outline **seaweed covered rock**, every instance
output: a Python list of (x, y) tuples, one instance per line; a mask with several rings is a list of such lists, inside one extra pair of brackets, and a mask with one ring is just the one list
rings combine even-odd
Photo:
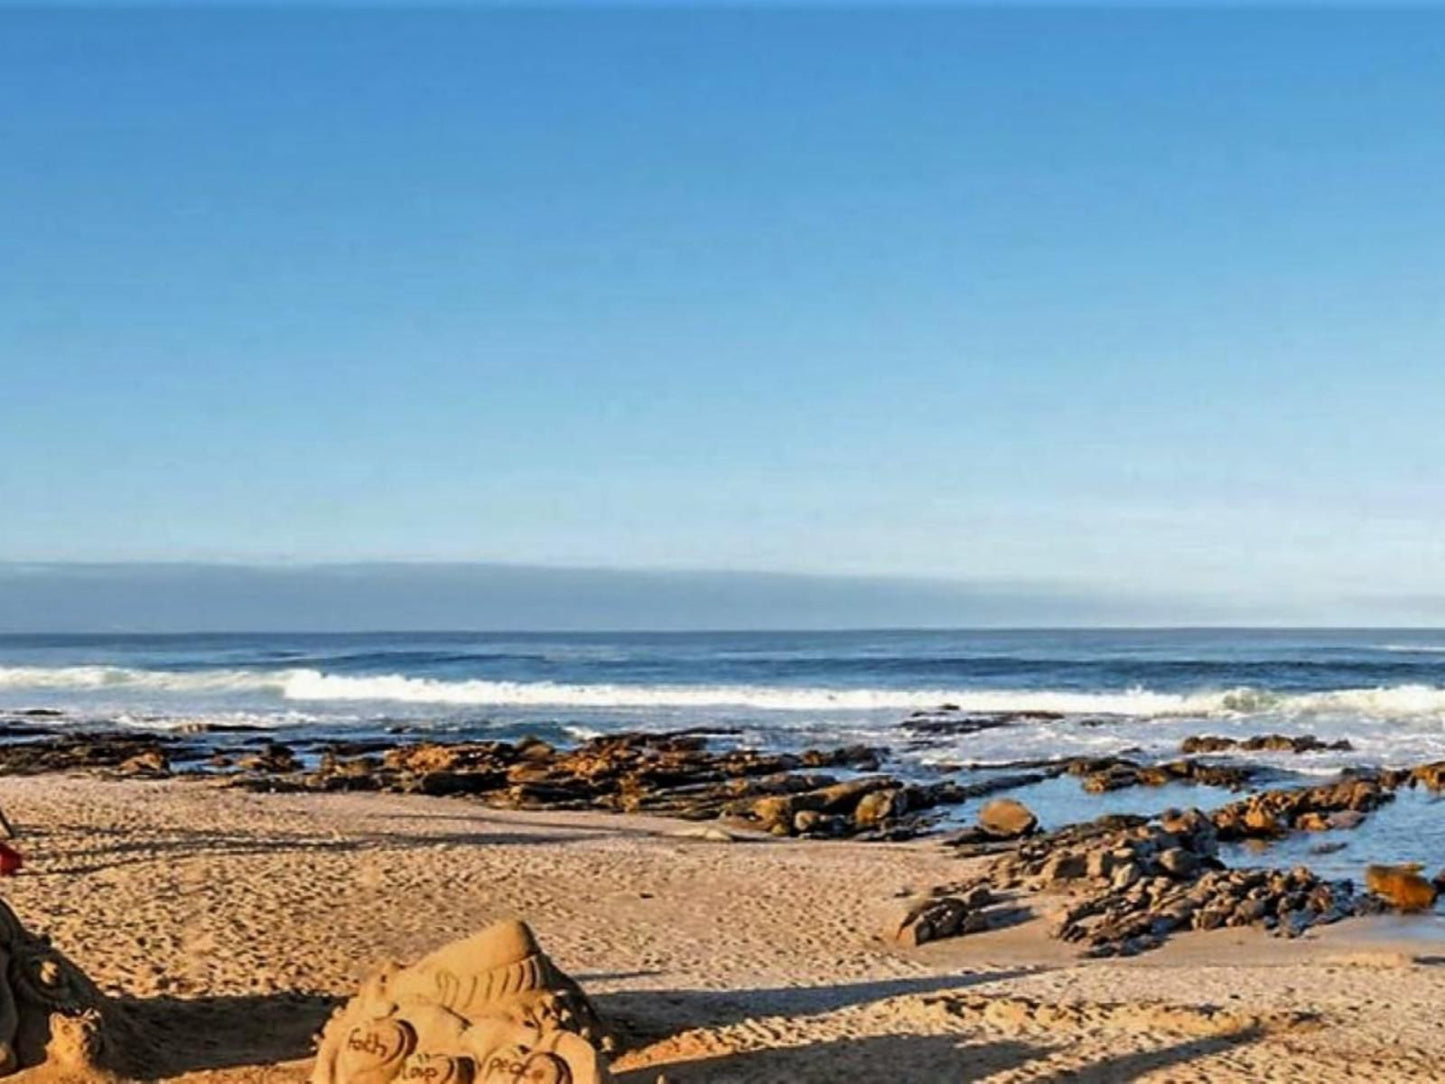
[(0, 901), (0, 1077), (48, 1063), (70, 1068), (99, 1066), (107, 1052), (104, 1040), (106, 998), (78, 967), (52, 947), (47, 937), (28, 931), (8, 905)]
[(388, 965), (369, 978), (357, 996), (336, 1012), (324, 1029), (311, 1084), (387, 1084), (394, 1080), (452, 1084), (606, 1084), (612, 1080), (603, 1051), (612, 1046), (592, 1006), (578, 986), (551, 963), (524, 922), (506, 921), (442, 948), (410, 966)]

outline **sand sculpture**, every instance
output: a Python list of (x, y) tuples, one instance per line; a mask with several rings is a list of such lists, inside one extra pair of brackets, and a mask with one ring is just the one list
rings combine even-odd
[(0, 1077), (46, 1063), (77, 1067), (95, 1065), (103, 1053), (103, 995), (79, 968), (52, 947), (47, 937), (26, 930), (10, 907), (0, 900)]
[(606, 1084), (612, 1080), (603, 1051), (612, 1048), (598, 1017), (579, 987), (551, 963), (524, 922), (507, 921), (444, 947), (408, 967), (390, 963), (366, 981), (358, 995), (332, 1016), (322, 1036), (311, 1084)]

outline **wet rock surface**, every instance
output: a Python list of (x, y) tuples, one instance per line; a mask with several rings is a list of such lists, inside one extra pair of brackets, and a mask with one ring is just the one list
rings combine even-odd
[(936, 898), (916, 918), (926, 936), (920, 938), (905, 925), (898, 939), (909, 944), (971, 931), (954, 913), (971, 914), (965, 905), (971, 894), (987, 890), (991, 902), (1057, 898), (1049, 930), (1052, 937), (1080, 945), (1089, 956), (1132, 955), (1156, 947), (1176, 931), (1252, 925), (1288, 937), (1351, 915), (1382, 909), (1376, 897), (1358, 894), (1350, 881), (1326, 881), (1309, 870), (1227, 869), (1218, 857), (1220, 835), (1210, 814), (1195, 810), (1170, 810), (1158, 819), (1115, 815), (1020, 841), (1011, 851), (994, 859), (981, 879), (934, 891)]
[(1031, 723), (1056, 722), (1066, 718), (1062, 713), (1042, 711), (996, 712), (964, 712), (952, 705), (944, 705), (934, 711), (916, 711), (900, 724), (900, 728), (917, 735), (930, 736), (961, 736), (988, 730)]
[(1300, 754), (1316, 752), (1348, 752), (1353, 750), (1353, 745), (1345, 738), (1334, 742), (1327, 742), (1313, 735), (1290, 736), (1281, 734), (1256, 735), (1241, 739), (1210, 735), (1190, 736), (1181, 743), (1180, 752), (1185, 755), (1200, 754), (1267, 751)]
[(1427, 771), (1353, 772), (1334, 783), (1267, 791), (1209, 812), (1171, 809), (1157, 817), (1113, 816), (987, 847), (976, 833), (965, 833), (953, 841), (966, 855), (995, 854), (984, 875), (961, 885), (939, 887), (896, 936), (907, 945), (973, 931), (968, 922), (970, 893), (987, 892), (991, 905), (1021, 898), (1060, 898), (1049, 929), (1053, 937), (1079, 945), (1090, 955), (1130, 955), (1153, 948), (1174, 932), (1248, 926), (1291, 937), (1350, 916), (1390, 910), (1417, 911), (1432, 907), (1445, 883), (1445, 870), (1432, 882), (1423, 877), (1418, 866), (1369, 866), (1363, 891), (1349, 879), (1326, 880), (1309, 869), (1228, 868), (1219, 858), (1219, 843), (1244, 839), (1272, 839), (1291, 832), (1353, 828), (1405, 785), (1427, 785), (1440, 775), (1427, 765)]
[(1069, 762), (1066, 771), (1071, 775), (1079, 776), (1084, 790), (1091, 793), (1103, 793), (1136, 786), (1163, 786), (1176, 783), (1183, 783), (1241, 789), (1255, 777), (1259, 769), (1246, 765), (1220, 765), (1187, 758), (1151, 765), (1116, 757), (1102, 758), (1077, 758)]
[[(1012, 793), (1059, 777), (1073, 777), (1085, 794), (1105, 795), (1130, 788), (1194, 785), (1256, 791), (1208, 814), (1220, 841), (1268, 841), (1296, 831), (1325, 832), (1355, 828), (1404, 786), (1445, 791), (1445, 761), (1397, 769), (1346, 770), (1336, 782), (1257, 791), (1278, 769), (1190, 755), (1155, 763), (1135, 749), (1123, 755), (1022, 760), (1006, 764), (934, 765), (935, 779), (901, 778), (884, 770), (889, 750), (857, 745), (784, 754), (737, 747), (740, 732), (724, 728), (610, 734), (564, 748), (533, 737), (512, 741), (419, 740), (398, 726), (398, 732), (339, 741), (288, 737), (240, 724), (208, 724), (159, 735), (126, 730), (72, 730), (64, 717), (42, 710), (34, 714), (12, 711), (0, 720), (0, 775), (89, 770), (104, 776), (149, 779), (206, 777), (258, 791), (377, 791), (466, 798), (501, 807), (650, 813), (700, 821), (721, 820), (780, 836), (901, 841), (937, 828), (949, 818), (948, 808)], [(972, 713), (945, 707), (915, 714), (898, 725), (909, 732), (958, 734), (1018, 724), (1049, 724), (1063, 719), (1046, 712)], [(1010, 852), (1013, 840), (1038, 828), (997, 824), (987, 810), (1012, 808), (1005, 802), (986, 805), (977, 825), (951, 837), (962, 854)], [(1242, 739), (1206, 736), (1186, 740), (1185, 749), (1208, 752), (1340, 749), (1310, 736), (1263, 735)]]
[(289, 779), (252, 762), (243, 762), (234, 784), (267, 790), (278, 782), (298, 790), (373, 790), (475, 798), (492, 805), (521, 809), (592, 809), (673, 816), (691, 820), (730, 819), (779, 836), (906, 838), (931, 826), (927, 811), (978, 796), (979, 790), (945, 782), (929, 785), (913, 784), (879, 773), (880, 752), (864, 745), (786, 754), (710, 747), (708, 735), (626, 733), (595, 738), (569, 750), (533, 738), (519, 742), (407, 743), (348, 757), (328, 748), (313, 770), (292, 770)]
[(60, 733), (44, 730), (37, 733), (17, 726), (9, 736), (15, 739), (0, 745), (0, 774), (31, 775), (65, 771), (98, 770), (123, 775), (162, 777), (170, 774), (172, 759), (199, 759), (205, 753), (183, 739), (166, 735), (152, 736), (123, 731)]
[(1243, 839), (1273, 839), (1295, 830), (1319, 831), (1357, 827), (1368, 813), (1393, 800), (1399, 781), (1393, 774), (1378, 772), (1358, 772), (1348, 774), (1337, 782), (1308, 787), (1279, 789), (1262, 792), (1214, 811), (1211, 818), (1220, 838), (1227, 841)]

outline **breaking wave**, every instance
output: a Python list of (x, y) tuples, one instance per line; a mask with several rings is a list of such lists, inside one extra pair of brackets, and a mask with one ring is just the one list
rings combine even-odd
[(193, 696), (257, 695), (295, 703), (382, 702), (448, 706), (585, 708), (590, 709), (729, 708), (806, 712), (934, 709), (946, 704), (977, 713), (1032, 712), (1138, 718), (1195, 716), (1302, 715), (1341, 714), (1379, 718), (1445, 716), (1445, 687), (1415, 684), (1284, 694), (1252, 687), (1181, 694), (1137, 688), (1118, 691), (914, 688), (839, 688), (712, 684), (575, 684), (541, 681), (449, 680), (401, 675), (341, 675), (310, 668), (271, 669), (153, 670), (111, 666), (0, 667), (0, 690)]

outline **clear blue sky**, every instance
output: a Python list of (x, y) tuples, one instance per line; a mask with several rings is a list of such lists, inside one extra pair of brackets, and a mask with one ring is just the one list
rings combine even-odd
[(1378, 596), (1445, 610), (1445, 11), (781, 10), (725, 10), (0, 10), (0, 561), (466, 561), (924, 576), (1158, 593), (1219, 593), (1278, 614), (1329, 616), (1328, 599)]

